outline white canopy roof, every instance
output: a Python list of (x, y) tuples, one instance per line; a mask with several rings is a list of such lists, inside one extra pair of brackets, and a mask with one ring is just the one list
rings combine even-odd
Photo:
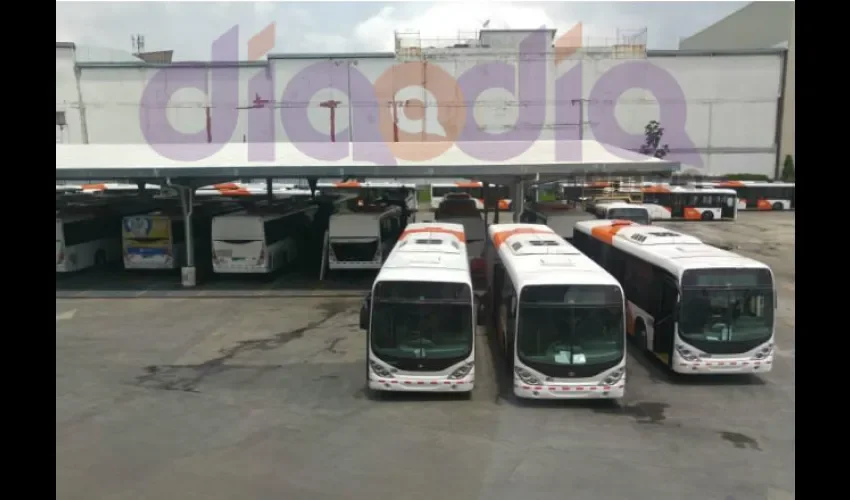
[(316, 143), (308, 144), (309, 148), (339, 148), (339, 160), (321, 160), (304, 153), (294, 143), (275, 143), (273, 161), (249, 161), (249, 148), (262, 145), (241, 143), (227, 143), (211, 154), (202, 154), (209, 144), (169, 146), (178, 150), (172, 156), (204, 158), (197, 161), (183, 161), (163, 156), (148, 144), (132, 144), (56, 145), (56, 179), (128, 179), (178, 177), (200, 178), (205, 177), (347, 177), (457, 177), (480, 178), (491, 176), (551, 176), (556, 178), (574, 175), (623, 175), (673, 172), (679, 169), (679, 163), (662, 160), (594, 141), (560, 141), (576, 158), (560, 162), (556, 155), (556, 142), (539, 140), (518, 155), (510, 154), (518, 144), (504, 141), (483, 141), (469, 144), (498, 158), (511, 158), (497, 161), (480, 160), (469, 155), (457, 144), (452, 144), (441, 154), (433, 158), (419, 161), (401, 159), (415, 157), (428, 158), (427, 151), (440, 150), (441, 143), (392, 143), (392, 147), (397, 153), (395, 164), (377, 164), (374, 159), (386, 157), (386, 145), (381, 143), (329, 143), (325, 146)]

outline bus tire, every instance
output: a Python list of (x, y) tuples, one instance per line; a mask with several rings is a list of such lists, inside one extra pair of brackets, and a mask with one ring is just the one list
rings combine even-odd
[(781, 211), (785, 208), (784, 207), (780, 202), (776, 202), (772, 205), (772, 209), (775, 211)]
[(714, 213), (710, 211), (706, 211), (701, 214), (701, 219), (705, 221), (710, 221), (714, 219)]
[(106, 254), (104, 250), (98, 250), (95, 255), (94, 259), (94, 263), (95, 267), (101, 268), (105, 266), (106, 264)]

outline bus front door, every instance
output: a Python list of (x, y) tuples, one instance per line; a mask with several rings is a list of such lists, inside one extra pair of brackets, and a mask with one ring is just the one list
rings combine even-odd
[(685, 202), (686, 195), (675, 193), (671, 195), (671, 218), (684, 218), (684, 214)]
[(737, 207), (737, 201), (735, 196), (729, 195), (724, 195), (715, 197), (722, 201), (721, 210), (721, 219), (735, 219), (736, 215)]
[(673, 284), (664, 279), (661, 286), (661, 292), (659, 297), (658, 308), (654, 325), (653, 340), (653, 351), (660, 358), (668, 364), (671, 362), (676, 318), (674, 313), (678, 299), (678, 290)]

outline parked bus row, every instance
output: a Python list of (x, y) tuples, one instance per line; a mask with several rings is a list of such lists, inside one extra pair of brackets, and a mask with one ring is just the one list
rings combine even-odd
[[(431, 208), (436, 210), (442, 202), (446, 195), (452, 194), (463, 193), (469, 195), (475, 202), (478, 210), (483, 210), (485, 202), (484, 183), (479, 181), (458, 181), (453, 183), (436, 183), (430, 185), (430, 190)], [(511, 206), (510, 194), (508, 186), (492, 184), (487, 184), (487, 206), (494, 207), (498, 205), (500, 210), (509, 210)]]
[(149, 198), (131, 197), (118, 200), (88, 200), (62, 204), (57, 208), (56, 221), (57, 272), (70, 272), (121, 260), (125, 270), (169, 270), (186, 266), (187, 242), (191, 238), (196, 267), (218, 273), (270, 273), (290, 264), (310, 251), (311, 247), (319, 248), (332, 213), (350, 200), (339, 197), (280, 196), (271, 200), (262, 197), (234, 199), (224, 198), (196, 199), (192, 209), (192, 224), (187, 232), (180, 201), (172, 198), (156, 197)]
[(709, 220), (734, 219), (738, 210), (778, 211), (795, 209), (795, 184), (778, 182), (724, 181), (720, 182), (693, 182), (683, 185), (673, 185), (662, 182), (600, 182), (584, 184), (561, 183), (563, 200), (586, 202), (592, 207), (594, 199), (601, 198), (611, 201), (632, 201), (654, 206), (653, 219)]
[(663, 361), (672, 371), (684, 374), (766, 373), (773, 365), (776, 292), (772, 270), (765, 264), (706, 244), (691, 236), (630, 221), (588, 220), (577, 223), (573, 245), (550, 228), (539, 224), (491, 224), (487, 252), (488, 287), (483, 301), (474, 296), (463, 225), (440, 222), (410, 224), (380, 270), (360, 311), (360, 327), (366, 331), (367, 354), (366, 385), (369, 391), (414, 391), (472, 393), (475, 380), (474, 327), (485, 322), (501, 351), (516, 397), (536, 399), (620, 399), (626, 390), (626, 341), (630, 336), (638, 347)]

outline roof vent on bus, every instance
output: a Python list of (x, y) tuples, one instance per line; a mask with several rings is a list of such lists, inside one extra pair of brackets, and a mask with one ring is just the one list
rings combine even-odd
[(631, 234), (628, 238), (633, 242), (644, 245), (663, 244), (667, 245), (676, 244), (698, 244), (702, 241), (692, 236), (682, 234), (670, 231), (651, 231)]
[(562, 241), (553, 238), (545, 237), (543, 238), (531, 238), (524, 241), (517, 241), (512, 243), (510, 247), (512, 251), (515, 255), (553, 255), (576, 254), (579, 252)]
[(558, 267), (562, 268), (567, 267), (575, 267), (574, 261), (568, 257), (559, 255), (557, 256), (548, 256), (540, 258), (540, 265), (543, 267)]
[(418, 256), (409, 260), (409, 264), (418, 265), (416, 264), (423, 265), (439, 265), (441, 262), (441, 258), (438, 254), (434, 256)]

